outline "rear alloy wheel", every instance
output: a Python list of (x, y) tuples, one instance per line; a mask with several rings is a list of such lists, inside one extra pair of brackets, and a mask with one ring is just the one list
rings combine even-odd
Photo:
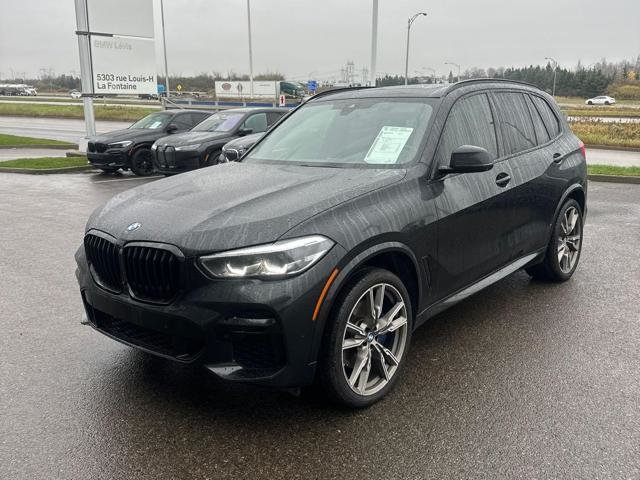
[(135, 175), (142, 176), (148, 176), (154, 173), (155, 169), (153, 162), (153, 155), (150, 149), (142, 148), (137, 150), (134, 154), (131, 159), (131, 170)]
[(390, 272), (379, 269), (368, 269), (359, 274), (345, 289), (338, 300), (336, 317), (328, 328), (320, 375), (326, 390), (334, 400), (352, 407), (364, 407), (372, 404), (381, 398), (392, 388), (405, 361), (411, 335), (412, 314), (408, 294), (400, 279)]
[(575, 200), (570, 199), (563, 205), (556, 220), (553, 233), (546, 252), (544, 262), (526, 269), (527, 273), (537, 279), (560, 282), (568, 280), (573, 274), (577, 266), (581, 252), (583, 228), (582, 213), (580, 206)]

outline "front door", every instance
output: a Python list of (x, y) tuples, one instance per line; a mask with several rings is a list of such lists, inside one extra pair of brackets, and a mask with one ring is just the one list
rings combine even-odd
[[(436, 180), (435, 189), (438, 193), (435, 199), (438, 216), (438, 251), (437, 255), (438, 269), (438, 297), (442, 298), (451, 295), (505, 265), (514, 258), (512, 228), (514, 221), (512, 210), (513, 196), (512, 172), (508, 162), (497, 160), (491, 170), (477, 173), (450, 174)], [(437, 166), (448, 165), (453, 150), (462, 145), (472, 145), (485, 148), (496, 160), (499, 154), (494, 116), (487, 93), (481, 93), (463, 97), (454, 104), (447, 119), (436, 153)]]

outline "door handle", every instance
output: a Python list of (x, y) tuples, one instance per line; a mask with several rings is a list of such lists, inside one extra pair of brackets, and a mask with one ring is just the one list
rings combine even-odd
[(509, 183), (511, 179), (510, 175), (504, 172), (501, 173), (496, 176), (496, 184), (501, 187), (505, 186)]
[(564, 155), (560, 153), (554, 153), (553, 156), (553, 161), (558, 164), (562, 162), (564, 158)]

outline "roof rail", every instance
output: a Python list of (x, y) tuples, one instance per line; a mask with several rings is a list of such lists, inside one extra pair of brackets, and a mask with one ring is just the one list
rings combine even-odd
[(322, 96), (328, 95), (329, 94), (341, 92), (353, 90), (361, 90), (363, 89), (376, 88), (371, 86), (356, 86), (352, 87), (341, 87), (325, 90), (314, 95), (306, 101), (310, 101)]
[(482, 82), (491, 83), (502, 83), (500, 82), (509, 83), (515, 83), (528, 86), (533, 87), (540, 90), (540, 87), (531, 83), (526, 82), (517, 80), (513, 80), (502, 78), (473, 78), (475, 79), (470, 79), (459, 81), (455, 83), (448, 87), (445, 93), (449, 93), (449, 92), (466, 85), (472, 83), (484, 83)]

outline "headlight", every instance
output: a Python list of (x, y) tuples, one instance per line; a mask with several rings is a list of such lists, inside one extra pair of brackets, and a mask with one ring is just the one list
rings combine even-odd
[(197, 150), (200, 146), (200, 144), (193, 144), (191, 145), (187, 145), (175, 147), (175, 150), (178, 151), (188, 151)]
[(129, 140), (125, 141), (124, 141), (112, 143), (108, 144), (108, 147), (111, 148), (124, 148), (130, 146), (133, 142)]
[(319, 235), (304, 237), (279, 241), (271, 244), (245, 248), (200, 257), (199, 262), (203, 269), (212, 276), (216, 278), (261, 278), (265, 279), (291, 276), (305, 271), (322, 258), (334, 245), (334, 241)]
[(155, 143), (151, 146), (151, 150), (156, 150), (158, 147), (159, 146)]

